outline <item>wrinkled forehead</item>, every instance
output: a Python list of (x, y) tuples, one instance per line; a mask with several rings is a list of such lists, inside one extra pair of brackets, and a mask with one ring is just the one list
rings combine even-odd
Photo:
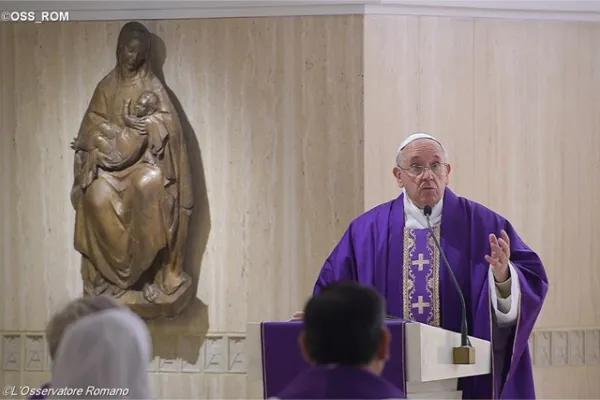
[(426, 138), (422, 138), (414, 141), (405, 146), (402, 150), (405, 159), (409, 160), (414, 159), (437, 160), (441, 160), (445, 157), (445, 152), (441, 144), (435, 140)]

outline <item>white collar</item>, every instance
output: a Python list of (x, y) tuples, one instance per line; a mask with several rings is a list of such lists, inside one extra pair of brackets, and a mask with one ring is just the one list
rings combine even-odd
[[(404, 197), (404, 205), (405, 227), (411, 229), (422, 229), (427, 228), (427, 219), (424, 215), (422, 210), (417, 207), (410, 199), (405, 189), (403, 189)], [(431, 227), (435, 226), (441, 223), (443, 204), (443, 195), (440, 200), (432, 209), (432, 213), (430, 217)]]

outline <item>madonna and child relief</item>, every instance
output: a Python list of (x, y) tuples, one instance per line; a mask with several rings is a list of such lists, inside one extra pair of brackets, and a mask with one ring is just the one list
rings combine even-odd
[(172, 317), (180, 313), (195, 297), (190, 276), (183, 269), (189, 222), (194, 206), (189, 160), (179, 116), (163, 84), (157, 77), (151, 67), (151, 34), (141, 23), (129, 22), (123, 26), (118, 37), (115, 66), (97, 85), (84, 116), (78, 135), (70, 146), (75, 151), (74, 168), (74, 180), (71, 192), (71, 201), (76, 213), (74, 248), (82, 255), (81, 269), (85, 295), (108, 295), (120, 299), (144, 318)]

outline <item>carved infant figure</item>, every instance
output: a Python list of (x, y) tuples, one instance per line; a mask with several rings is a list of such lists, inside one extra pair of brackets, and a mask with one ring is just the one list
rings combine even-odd
[[(151, 116), (159, 110), (159, 100), (156, 94), (146, 90), (139, 97), (133, 107), (133, 116), (130, 112), (130, 100), (125, 102), (122, 109), (122, 117), (127, 127), (133, 127), (136, 123), (135, 118), (141, 119), (144, 129), (120, 129), (107, 123), (100, 124), (97, 131), (93, 131), (91, 135), (74, 140), (71, 147), (76, 150), (97, 151), (96, 165), (108, 171), (117, 171), (125, 169), (134, 164), (143, 157), (148, 146), (148, 130), (153, 131), (150, 140), (153, 154), (157, 155), (162, 148), (163, 139), (155, 136), (160, 134), (153, 129)], [(153, 157), (145, 157), (145, 162), (154, 163)]]

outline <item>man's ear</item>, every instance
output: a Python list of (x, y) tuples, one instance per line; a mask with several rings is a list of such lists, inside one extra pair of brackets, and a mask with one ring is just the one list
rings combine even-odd
[(300, 348), (303, 357), (306, 362), (310, 364), (314, 364), (309, 355), (308, 348), (307, 346), (305, 332), (303, 331), (302, 330), (298, 338), (298, 344)]
[(393, 174), (398, 185), (402, 190), (404, 186), (402, 181), (401, 178), (401, 171), (398, 167), (394, 167), (392, 171)]
[(377, 352), (377, 359), (384, 361), (388, 361), (390, 358), (391, 335), (387, 327), (382, 330), (381, 338)]

